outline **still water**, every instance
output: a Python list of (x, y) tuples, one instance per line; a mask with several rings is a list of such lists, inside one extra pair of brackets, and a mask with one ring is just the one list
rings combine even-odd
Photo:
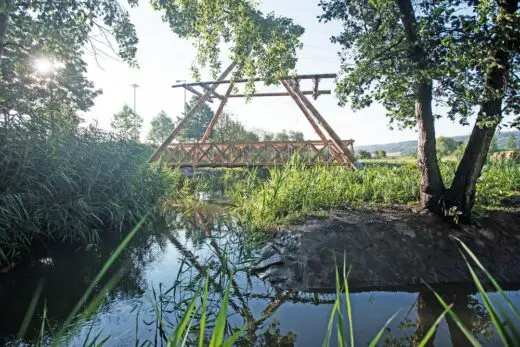
[[(247, 326), (248, 328), (239, 345), (274, 346), (320, 346), (324, 338), (334, 299), (333, 288), (324, 288), (320, 293), (288, 291), (270, 286), (248, 272), (248, 266), (254, 258), (258, 245), (247, 243), (231, 220), (211, 215), (196, 214), (171, 215), (169, 221), (159, 223), (149, 230), (141, 230), (107, 277), (122, 274), (122, 278), (104, 299), (100, 308), (62, 344), (81, 347), (88, 336), (108, 337), (107, 346), (162, 345), (160, 321), (168, 333), (179, 319), (194, 294), (199, 294), (207, 276), (210, 280), (209, 311), (213, 319), (218, 312), (226, 284), (231, 275), (231, 293), (228, 311), (230, 329)], [(55, 332), (74, 307), (120, 240), (114, 234), (112, 238), (108, 237), (98, 246), (86, 247), (50, 247), (18, 265), (11, 272), (0, 276), (0, 345), (18, 345), (15, 340), (31, 302), (41, 286), (34, 316), (25, 335), (24, 342), (29, 345), (35, 342), (40, 332), (42, 312), (47, 307), (46, 334)], [(428, 289), (379, 290), (365, 292), (352, 288), (351, 300), (353, 308), (355, 338), (358, 346), (367, 345), (391, 316), (399, 312), (385, 333), (382, 346), (413, 346), (414, 337), (425, 333), (442, 310)], [(444, 297), (454, 304), (454, 310), (485, 346), (499, 345), (499, 341), (479, 298), (468, 285), (442, 289)], [(465, 340), (451, 320), (444, 320), (439, 326), (434, 341), (435, 346), (466, 345)], [(507, 292), (515, 304), (520, 304), (520, 291)], [(491, 294), (495, 301), (501, 303), (498, 294)], [(96, 289), (97, 293), (109, 281), (105, 281)]]

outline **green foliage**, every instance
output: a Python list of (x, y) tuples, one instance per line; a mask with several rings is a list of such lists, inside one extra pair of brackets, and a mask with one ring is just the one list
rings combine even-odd
[(122, 108), (118, 113), (114, 114), (112, 119), (111, 126), (118, 135), (123, 138), (138, 142), (139, 141), (141, 126), (142, 128), (143, 119), (136, 113), (126, 104)]
[[(183, 129), (182, 128), (177, 138), (183, 141), (199, 141), (204, 134), (210, 122), (214, 115), (213, 111), (205, 102), (197, 111), (192, 117)], [(190, 111), (200, 98), (194, 96), (185, 106), (185, 110), (186, 112)], [(178, 123), (184, 118), (182, 117), (178, 117)]]
[(228, 143), (239, 142), (255, 142), (259, 141), (259, 136), (255, 132), (247, 130), (243, 124), (238, 121), (233, 120), (230, 114), (224, 112), (219, 119), (213, 130), (210, 140), (214, 142), (224, 142)]
[(509, 133), (508, 136), (507, 148), (511, 150), (515, 150), (518, 149), (517, 139), (514, 133)]
[(441, 157), (444, 156), (452, 155), (462, 144), (461, 142), (457, 141), (453, 138), (449, 137), (439, 137), (437, 140), (437, 152)]
[[(415, 126), (414, 108), (415, 86), (426, 78), (432, 80), (434, 102), (448, 107), (448, 117), (452, 119), (458, 118), (462, 124), (469, 124), (467, 119), (484, 99), (493, 99), (498, 96), (504, 98), (504, 113), (517, 113), (519, 105), (518, 79), (516, 75), (519, 67), (517, 58), (513, 59), (505, 77), (510, 87), (484, 94), (484, 81), (487, 73), (497, 66), (497, 59), (489, 53), (497, 50), (510, 52), (512, 57), (516, 57), (515, 43), (520, 35), (520, 13), (507, 14), (500, 7), (502, 2), (490, 1), (479, 2), (467, 1), (406, 1), (322, 0), (320, 4), (324, 12), (320, 19), (325, 21), (338, 20), (343, 21), (343, 31), (331, 39), (342, 47), (342, 76), (337, 87), (340, 104), (351, 103), (355, 109), (365, 108), (374, 102), (381, 102), (387, 110), (391, 122), (403, 127)], [(406, 7), (412, 5), (412, 17), (409, 24), (417, 34), (417, 39), (411, 42), (401, 14), (400, 6)], [(501, 119), (486, 119), (478, 126), (495, 126)]]
[(383, 159), (387, 157), (387, 155), (385, 151), (383, 150), (376, 150), (374, 153), (374, 158), (379, 159)]
[[(418, 204), (420, 182), (419, 173), (414, 163), (404, 164), (377, 162), (369, 164), (358, 170), (354, 171), (332, 166), (331, 167), (321, 166), (309, 167), (301, 160), (294, 158), (292, 162), (283, 168), (274, 168), (269, 170), (269, 178), (263, 181), (254, 173), (244, 179), (234, 179), (235, 184), (227, 188), (227, 193), (236, 206), (233, 211), (243, 223), (253, 229), (268, 230), (277, 225), (286, 224), (301, 217), (321, 211), (345, 206), (376, 207), (384, 205), (405, 204)], [(481, 179), (477, 182), (476, 211), (500, 207), (504, 199), (514, 194), (520, 185), (520, 164), (512, 160), (490, 161), (485, 167)], [(450, 161), (440, 162), (440, 168), (445, 182), (450, 183), (453, 179), (457, 163)]]
[(254, 89), (253, 79), (259, 77), (269, 83), (275, 83), (278, 77), (285, 75), (295, 67), (297, 50), (301, 45), (299, 39), (304, 30), (301, 26), (295, 25), (291, 19), (283, 17), (277, 17), (272, 13), (265, 15), (256, 9), (255, 3), (247, 0), (225, 0), (221, 1), (209, 0), (151, 0), (152, 6), (163, 13), (163, 19), (168, 22), (173, 31), (182, 38), (194, 39), (197, 46), (197, 57), (194, 69), (197, 76), (198, 68), (209, 66), (214, 73), (221, 68), (221, 44), (225, 44), (231, 53), (229, 58), (237, 63), (241, 75), (252, 79), (246, 86), (247, 91)]
[(368, 159), (372, 158), (372, 156), (370, 152), (363, 150), (359, 150), (358, 152), (357, 150), (357, 155), (358, 159)]
[(493, 138), (491, 142), (489, 152), (492, 153), (498, 152), (500, 151), (500, 147), (499, 147), (496, 136), (493, 136)]
[(160, 166), (149, 167), (146, 162), (151, 150), (147, 147), (100, 132), (95, 129), (55, 128), (49, 136), (50, 125), (31, 122), (14, 128), (0, 128), (0, 183), (0, 264), (4, 264), (28, 250), (35, 241), (58, 241), (91, 243), (98, 240), (100, 231), (119, 229), (125, 223), (136, 223), (157, 200), (175, 186), (175, 173)]
[(155, 144), (162, 144), (171, 132), (174, 126), (173, 120), (163, 111), (162, 111), (154, 117), (151, 122), (151, 127), (148, 136), (148, 140)]
[[(6, 12), (7, 28), (5, 40), (0, 39), (0, 45), (2, 52), (2, 60), (0, 66), (0, 104), (2, 112), (6, 117), (10, 111), (20, 115), (29, 115), (33, 117), (44, 117), (47, 113), (62, 109), (66, 110), (69, 116), (76, 110), (86, 111), (92, 106), (94, 97), (100, 93), (86, 77), (86, 64), (84, 54), (106, 55), (106, 47), (113, 47), (121, 58), (132, 65), (136, 64), (135, 58), (137, 39), (134, 27), (130, 22), (128, 11), (115, 0), (81, 0), (77, 1), (26, 1), (20, 2), (6, 1)], [(42, 59), (60, 66), (57, 70), (39, 74), (33, 65)], [(130, 5), (136, 5), (136, 0), (129, 0)]]

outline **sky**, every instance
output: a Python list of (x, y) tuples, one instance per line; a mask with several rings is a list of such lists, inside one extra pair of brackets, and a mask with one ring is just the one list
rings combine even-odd
[[(102, 128), (109, 129), (112, 115), (121, 109), (124, 104), (133, 105), (133, 89), (130, 85), (135, 83), (139, 85), (136, 91), (136, 110), (143, 118), (143, 140), (148, 132), (150, 120), (162, 110), (175, 119), (183, 112), (184, 88), (171, 89), (176, 80), (193, 81), (190, 69), (196, 53), (192, 42), (178, 38), (162, 20), (160, 13), (154, 11), (146, 1), (142, 1), (140, 7), (129, 9), (131, 20), (135, 26), (139, 40), (137, 56), (139, 68), (131, 68), (125, 63), (114, 58), (99, 58), (97, 62), (92, 55), (87, 55), (88, 76), (104, 93), (95, 99), (95, 105), (84, 117), (87, 122), (96, 122)], [(317, 17), (321, 12), (317, 0), (263, 0), (260, 5), (261, 10), (289, 17), (306, 29), (302, 38), (303, 48), (298, 54), (297, 73), (302, 74), (327, 73), (338, 73), (340, 65), (338, 54), (340, 47), (330, 43), (330, 37), (341, 32), (341, 23), (319, 23)], [(417, 139), (416, 130), (390, 130), (384, 108), (376, 104), (369, 108), (354, 112), (348, 107), (338, 107), (336, 98), (333, 94), (320, 96), (317, 101), (311, 101), (342, 139), (354, 139), (356, 145), (364, 145), (396, 142)], [(304, 132), (306, 139), (319, 139), (290, 96), (289, 97), (254, 98), (248, 103), (241, 99), (231, 99), (224, 108), (247, 127), (277, 132), (284, 129)], [(437, 136), (451, 136), (469, 134), (470, 128), (444, 118), (436, 122)], [(320, 88), (334, 89), (334, 82), (320, 83)], [(283, 91), (281, 86), (268, 87), (270, 91)], [(224, 94), (226, 86), (222, 85), (216, 91)], [(212, 80), (211, 76), (202, 74), (203, 80)], [(215, 110), (219, 103), (215, 102), (209, 106)], [(188, 92), (188, 100), (192, 95)], [(262, 92), (265, 88), (258, 87)]]

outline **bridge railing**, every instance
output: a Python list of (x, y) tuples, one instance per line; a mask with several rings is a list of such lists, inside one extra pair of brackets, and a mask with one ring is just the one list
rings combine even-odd
[[(320, 141), (269, 141), (267, 142), (233, 143), (173, 143), (166, 148), (161, 158), (171, 166), (178, 167), (241, 167), (264, 166), (280, 166), (286, 164), (293, 155), (297, 154), (311, 165), (318, 164), (331, 164), (345, 165), (341, 155), (331, 140), (326, 142)], [(343, 142), (353, 150), (353, 140), (346, 140)]]

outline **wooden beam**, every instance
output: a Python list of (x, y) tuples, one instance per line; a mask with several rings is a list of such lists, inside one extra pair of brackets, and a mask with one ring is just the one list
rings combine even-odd
[(341, 140), (337, 134), (321, 115), (314, 106), (303, 94), (298, 88), (293, 90), (303, 103), (318, 121), (318, 122), (331, 137), (336, 145), (342, 152), (348, 160), (349, 165), (356, 169), (355, 163), (356, 161), (353, 155), (348, 148), (348, 146)]
[[(230, 98), (243, 98), (248, 96), (251, 97), (270, 97), (285, 96), (289, 96), (291, 95), (287, 92), (270, 92), (266, 93), (255, 93), (250, 95), (244, 94), (233, 94), (228, 97)], [(329, 95), (332, 93), (331, 90), (322, 90), (317, 92), (317, 95)], [(303, 91), (302, 93), (305, 95), (313, 95), (316, 93), (313, 91)], [(212, 96), (211, 96), (210, 98), (216, 98)]]
[[(201, 97), (205, 94), (202, 93), (190, 86), (185, 86), (185, 89), (200, 97)], [(208, 100), (208, 102), (213, 103), (213, 101), (210, 97)]]
[[(320, 79), (317, 77), (316, 76), (313, 80), (314, 84), (313, 91), (312, 95), (314, 100), (318, 100), (317, 99), (319, 95), (319, 83)], [(305, 96), (305, 92), (301, 92), (304, 93)]]
[[(219, 84), (227, 84), (232, 83), (236, 84), (245, 83), (250, 81), (250, 79), (239, 79), (237, 80), (229, 80), (197, 82), (186, 83), (173, 85), (172, 84), (172, 88), (175, 88), (187, 86), (197, 86)], [(316, 78), (325, 79), (333, 79), (337, 77), (337, 74), (333, 73), (327, 74), (307, 74), (303, 75), (291, 76), (282, 77), (281, 80), (293, 80), (295, 79), (300, 80), (304, 80)], [(252, 80), (255, 82), (262, 82), (264, 79), (256, 78)]]
[(281, 82), (288, 92), (293, 99), (299, 107), (304, 115), (310, 123), (313, 128), (323, 142), (325, 146), (328, 141), (325, 135), (321, 130), (305, 106), (298, 98), (295, 92), (287, 81), (283, 80)]
[[(220, 94), (215, 91), (213, 91), (212, 95), (214, 95), (209, 97), (215, 97), (220, 99), (221, 100), (225, 99), (224, 98), (224, 96)], [(209, 90), (209, 86), (206, 84), (201, 85), (201, 87), (206, 91), (207, 91)]]
[[(218, 84), (214, 83), (210, 88), (197, 102), (193, 107), (179, 123), (172, 131), (166, 139), (152, 155), (149, 160), (150, 163), (158, 159), (164, 150), (172, 141), (176, 137), (180, 131), (188, 122), (202, 105), (206, 102), (213, 91), (217, 88)], [(216, 82), (221, 81), (234, 69), (236, 64), (234, 61), (219, 77)]]
[(232, 91), (234, 86), (232, 82), (228, 88), (225, 95), (222, 100), (209, 125), (200, 141), (200, 143), (204, 144), (211, 135), (212, 132), (214, 127), (220, 116), (223, 111), (225, 105)]

